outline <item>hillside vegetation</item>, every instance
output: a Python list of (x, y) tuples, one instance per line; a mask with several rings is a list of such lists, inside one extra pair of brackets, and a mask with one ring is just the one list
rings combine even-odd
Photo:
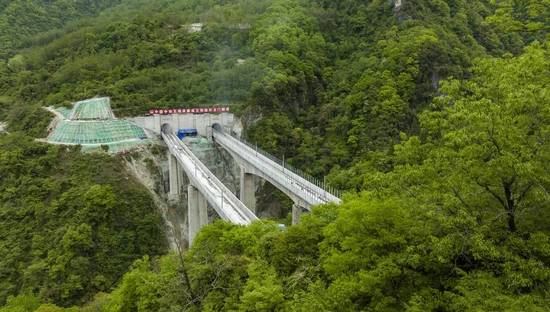
[[(316, 310), (339, 311), (548, 311), (550, 286), (549, 168), (549, 113), (550, 58), (548, 42), (549, 6), (548, 0), (445, 0), (392, 1), (312, 0), (194, 0), (124, 1), (95, 1), (93, 8), (71, 4), (75, 13), (60, 19), (53, 9), (66, 2), (30, 2), (23, 12), (44, 12), (29, 30), (1, 33), (15, 43), (0, 54), (0, 119), (8, 123), (7, 134), (0, 134), (2, 183), (0, 232), (6, 256), (0, 260), (0, 311), (74, 311), (307, 311)], [(245, 130), (249, 141), (315, 176), (327, 175), (327, 183), (348, 193), (340, 206), (330, 204), (314, 208), (301, 224), (283, 231), (266, 220), (245, 228), (221, 222), (202, 229), (190, 251), (166, 253), (151, 199), (135, 181), (123, 181), (116, 158), (88, 155), (35, 142), (30, 138), (43, 136), (50, 117), (39, 106), (62, 105), (96, 95), (109, 96), (116, 116), (143, 115), (153, 108), (228, 105), (245, 120), (261, 118)], [(3, 19), (18, 2), (0, 4)], [(203, 22), (202, 31), (192, 32), (186, 25)]]
[[(0, 195), (0, 249), (4, 255), (0, 261), (0, 299), (3, 304), (10, 295), (20, 294), (33, 294), (45, 301), (50, 301), (62, 306), (70, 306), (87, 302), (99, 291), (105, 291), (114, 287), (133, 261), (145, 255), (160, 255), (166, 251), (166, 241), (162, 228), (162, 218), (155, 207), (150, 194), (139, 182), (128, 175), (121, 161), (106, 155), (81, 153), (79, 147), (70, 148), (39, 143), (20, 133), (0, 134), (0, 187), (2, 191)], [(13, 307), (5, 310), (13, 311)]]

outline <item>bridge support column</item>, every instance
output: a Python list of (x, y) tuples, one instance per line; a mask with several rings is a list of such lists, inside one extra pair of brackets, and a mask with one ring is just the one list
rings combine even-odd
[(302, 207), (298, 205), (294, 204), (292, 206), (292, 225), (300, 224), (300, 220), (302, 212)]
[(179, 194), (180, 194), (180, 184), (181, 182), (179, 176), (180, 175), (178, 171), (179, 167), (176, 157), (169, 153), (169, 180), (170, 190), (169, 197), (172, 199), (177, 199)]
[(256, 200), (255, 195), (254, 176), (245, 172), (244, 166), (241, 166), (240, 192), (240, 199), (243, 203), (252, 213), (256, 214), (256, 206), (255, 208)]
[(207, 208), (206, 199), (202, 193), (193, 185), (188, 185), (188, 215), (189, 237), (189, 245), (191, 245), (199, 230), (208, 223)]
[(186, 175), (184, 170), (182, 166), (179, 162), (177, 162), (177, 166), (178, 188), (178, 194), (182, 194), (185, 191), (184, 186), (187, 184), (185, 178), (186, 180)]

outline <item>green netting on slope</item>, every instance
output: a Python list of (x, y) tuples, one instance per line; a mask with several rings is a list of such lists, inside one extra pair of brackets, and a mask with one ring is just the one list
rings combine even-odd
[(86, 121), (78, 121), (64, 120), (59, 123), (49, 139), (49, 142), (57, 143), (76, 144), (97, 144), (99, 145), (137, 139), (145, 134), (142, 128), (125, 120)]
[(66, 118), (69, 118), (70, 114), (71, 116), (72, 110), (64, 107), (60, 107), (60, 108), (55, 109), (60, 113)]
[(97, 98), (95, 99), (90, 99), (82, 101), (77, 102), (70, 117), (72, 119), (113, 119), (112, 111), (111, 111), (109, 103), (109, 98)]

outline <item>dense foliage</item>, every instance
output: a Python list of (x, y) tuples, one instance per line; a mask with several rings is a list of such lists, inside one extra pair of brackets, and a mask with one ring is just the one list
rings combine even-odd
[(23, 134), (15, 133), (10, 135), (0, 134), (0, 187), (2, 191), (0, 195), (0, 246), (3, 256), (0, 260), (0, 302), (4, 303), (9, 295), (21, 294), (35, 294), (44, 302), (50, 301), (62, 306), (70, 306), (88, 301), (99, 291), (106, 291), (113, 287), (132, 262), (144, 255), (157, 255), (163, 253), (166, 245), (160, 217), (149, 194), (137, 180), (129, 179), (121, 162), (106, 155), (82, 155), (77, 147), (71, 149), (34, 142)]
[[(70, 21), (96, 15), (102, 10), (120, 3), (120, 0), (98, 0), (70, 1), (54, 0), (49, 1), (41, 0), (2, 0), (0, 3), (0, 29), (2, 29), (0, 36), (0, 58), (6, 59), (13, 56), (17, 50), (30, 45), (25, 40), (28, 36), (51, 31), (64, 25)], [(55, 32), (51, 32), (49, 36), (55, 36)], [(43, 35), (42, 40), (48, 37)]]
[[(65, 1), (0, 2), (0, 23), (14, 7), (24, 10), (18, 25), (37, 12), (44, 13), (29, 30), (2, 33), (3, 38), (18, 41), (0, 54), (0, 120), (8, 122), (9, 135), (2, 135), (1, 246), (8, 254), (0, 263), (0, 300), (7, 300), (4, 310), (62, 310), (55, 307), (88, 304), (83, 310), (135, 311), (170, 310), (245, 311), (381, 311), (548, 310), (550, 282), (550, 227), (546, 226), (549, 209), (548, 89), (550, 73), (548, 37), (549, 0), (444, 0), (416, 1), (290, 0), (162, 0), (154, 1), (95, 1), (95, 6), (83, 8), (75, 1), (74, 12), (61, 18), (54, 13)], [(63, 105), (96, 95), (110, 96), (117, 116), (145, 114), (149, 109), (220, 104), (229, 105), (248, 122), (247, 137), (263, 149), (316, 176), (327, 174), (327, 182), (348, 192), (343, 204), (318, 207), (301, 224), (283, 231), (270, 223), (258, 223), (246, 228), (220, 222), (201, 231), (190, 251), (154, 257), (163, 249), (150, 197), (135, 191), (139, 186), (121, 182), (116, 159), (85, 155), (32, 141), (29, 137), (41, 137), (50, 117), (38, 106)], [(189, 23), (203, 22), (202, 31), (190, 31)], [(122, 273), (135, 258), (140, 258), (116, 286)], [(98, 17), (67, 21), (97, 14), (106, 7)]]

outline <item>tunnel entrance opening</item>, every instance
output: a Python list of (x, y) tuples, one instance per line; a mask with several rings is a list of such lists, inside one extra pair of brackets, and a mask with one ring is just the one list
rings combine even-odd
[(166, 123), (162, 125), (161, 128), (162, 133), (167, 134), (173, 134), (173, 130), (170, 124)]
[(212, 126), (213, 129), (219, 132), (223, 132), (222, 126), (220, 124), (216, 123), (215, 122)]

